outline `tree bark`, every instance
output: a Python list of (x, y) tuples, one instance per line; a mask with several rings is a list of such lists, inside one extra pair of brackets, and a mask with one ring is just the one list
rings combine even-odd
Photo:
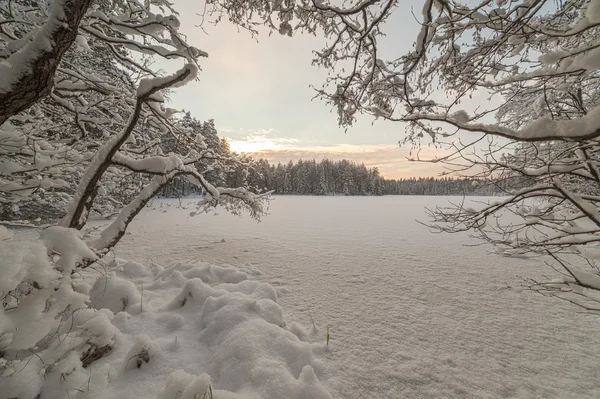
[[(32, 55), (31, 59), (26, 59), (25, 65), (19, 65), (17, 71), (20, 75), (7, 91), (0, 90), (0, 126), (10, 117), (25, 110), (50, 93), (54, 83), (54, 75), (64, 54), (76, 39), (80, 22), (93, 0), (55, 0), (51, 16), (34, 39), (23, 48), (6, 60), (10, 64), (12, 56), (23, 56), (19, 52), (28, 51), (32, 51)], [(46, 35), (51, 46), (40, 46), (40, 42), (45, 39), (41, 35)], [(37, 48), (38, 46), (40, 51), (33, 51)]]

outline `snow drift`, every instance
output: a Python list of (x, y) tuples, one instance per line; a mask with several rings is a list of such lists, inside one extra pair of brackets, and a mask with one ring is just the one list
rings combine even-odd
[[(93, 267), (76, 273), (68, 280), (72, 295), (80, 299), (89, 295), (89, 302), (67, 316), (55, 317), (52, 335), (41, 336), (30, 328), (24, 351), (13, 352), (0, 363), (0, 398), (34, 399), (61, 398), (93, 399), (124, 398), (180, 399), (189, 398), (296, 398), (315, 399), (332, 397), (316, 376), (327, 373), (318, 355), (327, 350), (324, 338), (311, 335), (317, 342), (308, 342), (305, 336), (301, 339), (288, 328), (275, 288), (268, 284), (252, 280), (250, 275), (259, 273), (249, 265), (243, 268), (224, 267), (203, 263), (178, 263), (165, 268), (157, 265), (148, 266), (115, 258), (101, 269)], [(41, 262), (47, 256), (40, 241), (29, 242), (29, 247), (35, 249), (29, 257), (22, 255), (28, 246), (8, 238), (0, 243), (2, 253), (9, 253), (13, 267), (8, 269), (13, 277), (5, 282), (13, 287), (28, 269), (43, 277), (38, 280), (52, 286), (40, 270), (52, 270), (50, 264)], [(10, 311), (0, 314), (0, 326), (5, 334), (15, 323)], [(69, 229), (50, 232), (63, 238), (72, 234)], [(76, 236), (71, 235), (72, 248), (82, 243)], [(17, 332), (9, 332), (8, 336), (23, 339)], [(21, 303), (17, 310), (22, 313), (28, 304)], [(45, 236), (47, 246), (53, 243), (52, 237)], [(42, 287), (40, 295), (52, 296)]]

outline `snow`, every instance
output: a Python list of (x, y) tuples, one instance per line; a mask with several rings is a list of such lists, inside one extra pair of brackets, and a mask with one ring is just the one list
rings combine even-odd
[(142, 208), (146, 201), (153, 197), (157, 190), (161, 187), (173, 177), (175, 172), (165, 175), (156, 175), (149, 184), (146, 185), (140, 192), (137, 197), (130, 201), (121, 211), (118, 216), (110, 225), (103, 229), (99, 236), (90, 241), (88, 245), (92, 248), (99, 250), (110, 247), (118, 235), (125, 230), (128, 221), (132, 219), (137, 214), (138, 210)]
[(579, 283), (586, 287), (590, 287), (595, 289), (600, 290), (600, 275), (581, 270), (575, 267), (569, 267), (569, 269), (577, 279)]
[(14, 237), (13, 233), (4, 226), (0, 225), (0, 241), (4, 240), (8, 240)]
[(587, 8), (585, 15), (589, 21), (590, 24), (596, 24), (600, 23), (600, 1), (596, 0), (591, 0), (588, 5)]
[[(198, 398), (211, 391), (216, 398), (298, 398), (331, 399), (331, 395), (318, 378), (327, 371), (320, 357), (328, 351), (323, 337), (315, 335), (300, 338), (289, 330), (274, 287), (252, 277), (261, 274), (251, 266), (233, 267), (193, 261), (171, 264), (165, 267), (154, 264), (148, 266), (115, 258), (101, 263), (104, 270), (84, 269), (74, 275), (73, 284), (62, 284), (54, 294), (59, 304), (64, 302), (60, 291), (72, 286), (86, 292), (86, 281), (96, 281), (90, 293), (92, 307), (79, 307), (71, 314), (58, 318), (50, 330), (56, 339), (41, 347), (36, 354), (22, 361), (10, 361), (0, 381), (0, 398), (34, 399), (42, 389), (41, 399), (50, 398)], [(1, 322), (13, 321), (19, 310), (29, 310), (25, 321), (36, 321), (45, 314), (43, 310), (49, 293), (41, 289), (38, 295), (23, 297), (17, 311), (0, 314), (1, 333), (9, 331)], [(69, 229), (58, 228), (45, 230), (46, 244), (55, 250), (80, 252), (78, 237)], [(39, 348), (33, 346), (49, 331), (38, 322), (36, 331), (20, 322), (17, 331), (11, 331), (13, 348)], [(80, 352), (105, 347), (111, 348), (87, 368), (82, 367)], [(40, 244), (36, 237), (26, 240), (19, 236), (22, 245)], [(55, 305), (48, 314), (52, 320), (63, 306)], [(41, 259), (46, 259), (46, 248), (42, 245)], [(37, 302), (37, 306), (29, 306), (28, 299)]]
[(13, 236), (3, 232), (6, 228), (2, 226), (0, 229), (0, 237), (3, 233), (6, 239), (0, 240), (0, 282), (0, 291), (5, 293), (13, 290), (24, 280), (29, 279), (36, 282), (43, 287), (47, 286), (57, 275), (46, 258), (46, 250), (45, 246), (38, 243), (32, 243), (9, 239)]
[(122, 153), (116, 153), (113, 157), (114, 162), (125, 165), (134, 170), (142, 170), (150, 173), (165, 174), (182, 167), (183, 163), (182, 159), (176, 155), (172, 155), (167, 157), (163, 156), (156, 156), (139, 159), (134, 159)]
[[(600, 371), (596, 366), (600, 351), (599, 320), (564, 302), (507, 287), (518, 287), (521, 281), (517, 276), (540, 277), (548, 274), (548, 268), (539, 261), (510, 258), (489, 254), (486, 248), (461, 246), (471, 242), (466, 235), (434, 235), (413, 220), (426, 220), (423, 206), (432, 206), (448, 199), (423, 197), (276, 197), (270, 208), (270, 215), (260, 223), (228, 215), (188, 217), (190, 209), (195, 209), (195, 201), (183, 200), (184, 209), (178, 208), (179, 200), (159, 200), (140, 214), (116, 249), (118, 256), (154, 266), (155, 281), (144, 280), (144, 312), (129, 318), (129, 335), (140, 325), (152, 340), (187, 355), (178, 362), (169, 363), (170, 373), (182, 368), (188, 375), (172, 376), (179, 391), (205, 372), (210, 376), (214, 393), (226, 388), (244, 397), (303, 397), (294, 390), (300, 385), (308, 389), (313, 373), (319, 381), (315, 393), (324, 388), (335, 398), (493, 398), (506, 397), (597, 398), (600, 394)], [(190, 346), (183, 340), (198, 306), (208, 312), (194, 319), (195, 339), (220, 348), (206, 363), (207, 367), (188, 366)], [(235, 385), (234, 373), (247, 373), (247, 367), (229, 363), (227, 357), (240, 358), (240, 364), (254, 364), (253, 379), (285, 384), (287, 393), (271, 390), (259, 391)], [(148, 382), (147, 389), (165, 390), (165, 376), (161, 374), (158, 382)], [(275, 340), (271, 334), (281, 331), (281, 316), (290, 335)], [(269, 368), (273, 357), (286, 360), (286, 367)], [(147, 303), (165, 311), (150, 318)], [(240, 322), (247, 330), (231, 331), (228, 323)], [(241, 338), (248, 334), (259, 341), (250, 343)], [(273, 304), (274, 292), (283, 317)], [(324, 345), (328, 326), (330, 334), (329, 346)], [(152, 361), (142, 365), (142, 372), (152, 367)], [(229, 270), (228, 284), (220, 267)], [(179, 300), (189, 298), (183, 306), (175, 307)], [(142, 381), (136, 377), (128, 386), (132, 387)], [(167, 264), (178, 261), (183, 263), (162, 269)], [(235, 282), (244, 272), (247, 280)], [(234, 381), (225, 385), (225, 374)], [(140, 387), (135, 396), (145, 397)], [(309, 390), (307, 398), (319, 397)], [(270, 377), (258, 372), (264, 368)]]
[(46, 229), (41, 233), (41, 237), (44, 241), (49, 252), (56, 252), (62, 256), (61, 261), (61, 265), (65, 267), (64, 272), (70, 272), (75, 265), (85, 259), (98, 259), (93, 251), (89, 249), (83, 240), (79, 236), (79, 231), (75, 229), (67, 228), (59, 226), (53, 226)]
[(142, 97), (148, 93), (152, 93), (160, 89), (168, 87), (180, 87), (195, 79), (198, 73), (198, 67), (192, 63), (188, 63), (182, 68), (171, 75), (162, 77), (141, 79), (137, 91), (137, 96)]
[(581, 117), (570, 120), (553, 120), (548, 116), (541, 117), (530, 123), (523, 128), (516, 137), (528, 138), (541, 137), (563, 137), (570, 138), (583, 137), (594, 134), (600, 122), (600, 106), (591, 109), (587, 114)]
[(518, 130), (511, 129), (507, 127), (498, 125), (481, 123), (468, 123), (462, 110), (451, 115), (437, 114), (412, 114), (405, 117), (405, 120), (417, 120), (444, 121), (453, 125), (460, 129), (473, 132), (483, 132), (512, 139), (528, 141), (547, 140), (559, 138), (563, 138), (575, 140), (583, 138), (592, 138), (597, 136), (597, 126), (600, 125), (600, 105), (591, 109), (584, 116), (568, 120), (554, 120), (549, 116), (543, 116), (532, 121), (527, 124), (522, 128)]
[(121, 266), (123, 274), (129, 278), (146, 277), (152, 275), (152, 272), (145, 265), (135, 262), (126, 262)]
[(66, 5), (64, 0), (56, 0), (52, 2), (52, 10), (46, 22), (36, 33), (33, 39), (29, 41), (22, 47), (12, 54), (7, 59), (0, 61), (0, 93), (6, 93), (11, 91), (13, 86), (26, 74), (30, 72), (31, 65), (39, 57), (41, 53), (52, 51), (54, 44), (51, 39), (58, 29), (62, 28), (64, 16), (64, 8)]
[[(96, 361), (91, 372), (92, 377), (95, 369), (108, 370), (108, 383), (102, 391), (88, 393), (90, 398), (188, 398), (201, 397), (210, 388), (216, 398), (332, 398), (314, 372), (326, 370), (319, 356), (327, 351), (323, 338), (314, 343), (301, 340), (287, 329), (283, 310), (278, 304), (275, 289), (269, 285), (250, 279), (254, 269), (221, 266), (200, 262), (176, 263), (166, 267), (156, 265), (142, 273), (140, 266), (118, 260), (108, 265), (112, 270), (108, 275), (99, 277), (91, 294), (94, 307), (105, 310), (101, 315), (86, 322), (80, 327), (100, 331), (96, 335), (105, 339), (98, 344), (114, 342), (110, 354)], [(124, 310), (119, 299), (127, 289), (130, 295), (139, 292), (133, 285), (144, 289), (143, 311), (138, 304)], [(122, 269), (137, 270), (130, 280), (124, 280), (115, 274)], [(129, 289), (123, 286), (124, 281), (129, 282)]]
[[(77, 213), (78, 205), (82, 199), (89, 195), (89, 184), (100, 176), (106, 160), (113, 157), (121, 146), (130, 135), (139, 115), (134, 111), (120, 132), (116, 134), (101, 146), (94, 156), (80, 180), (75, 193), (65, 215), (61, 221), (61, 226), (66, 227), (76, 224), (81, 220), (73, 220)], [(163, 77), (141, 80), (137, 90), (137, 107), (141, 106), (141, 98), (168, 87), (179, 87), (196, 78), (198, 71), (198, 67), (192, 63), (188, 63), (182, 68), (171, 75)], [(156, 177), (151, 185), (146, 187), (134, 202), (130, 203), (127, 210), (127, 214), (109, 233), (114, 234), (118, 232), (124, 224), (124, 220), (132, 215), (138, 205), (149, 197), (143, 195), (153, 194), (157, 186), (167, 181), (165, 177)], [(149, 166), (154, 167), (165, 167), (166, 163), (164, 159), (153, 159)], [(104, 241), (109, 243), (114, 236), (105, 236)], [(129, 160), (123, 154), (121, 158)]]
[(92, 303), (95, 308), (100, 309), (105, 308), (110, 310), (115, 314), (121, 311), (130, 310), (135, 306), (139, 308), (141, 300), (141, 295), (134, 284), (131, 281), (117, 277), (115, 273), (110, 273), (106, 275), (99, 276), (94, 284), (90, 293), (90, 298)]
[[(567, 303), (516, 289), (521, 281), (516, 275), (535, 277), (549, 273), (541, 262), (490, 255), (483, 247), (462, 247), (471, 242), (466, 235), (433, 235), (413, 219), (425, 220), (424, 206), (432, 207), (448, 198), (412, 197), (276, 197), (263, 223), (228, 215), (188, 217), (198, 199), (170, 200), (155, 200), (138, 215), (115, 250), (117, 254), (75, 274), (55, 292), (52, 287), (31, 298), (39, 305), (23, 307), (35, 311), (0, 314), (0, 332), (14, 334), (11, 325), (19, 325), (17, 346), (25, 349), (39, 341), (43, 325), (48, 325), (69, 299), (78, 310), (61, 323), (52, 324), (57, 338), (28, 360), (9, 364), (7, 378), (0, 380), (0, 398), (34, 398), (41, 386), (45, 390), (41, 398), (111, 399), (201, 398), (207, 392), (220, 399), (319, 398), (540, 398), (598, 398), (600, 371), (596, 366), (600, 350), (599, 321)], [(43, 230), (46, 245), (56, 251), (80, 253), (72, 261), (86, 255), (78, 235), (69, 228)], [(17, 229), (13, 239), (0, 240), (0, 245), (22, 243), (21, 254), (34, 244), (39, 246), (35, 258), (44, 260), (47, 249), (36, 239), (25, 241)], [(87, 368), (81, 366), (79, 353), (69, 348), (93, 349), (107, 346), (112, 348)], [(51, 292), (60, 304), (52, 307), (49, 319), (41, 310)], [(82, 306), (71, 296), (90, 292), (91, 306)]]
[(87, 41), (86, 37), (82, 35), (78, 35), (75, 40), (75, 42), (77, 46), (78, 51), (84, 52), (88, 51), (92, 51)]

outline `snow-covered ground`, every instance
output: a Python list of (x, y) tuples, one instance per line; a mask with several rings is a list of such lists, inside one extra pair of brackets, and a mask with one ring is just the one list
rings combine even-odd
[[(477, 243), (465, 235), (433, 235), (414, 219), (425, 220), (424, 208), (449, 199), (440, 197), (276, 197), (271, 206), (270, 214), (259, 224), (247, 217), (238, 218), (229, 214), (188, 216), (193, 207), (191, 200), (156, 200), (136, 220), (117, 248), (117, 255), (122, 258), (165, 266), (173, 262), (203, 261), (261, 271), (248, 278), (275, 286), (289, 328), (321, 350), (329, 327), (330, 347), (297, 361), (288, 371), (297, 379), (303, 364), (312, 364), (318, 379), (337, 398), (600, 398), (600, 319), (564, 302), (508, 288), (520, 284), (517, 275), (536, 276), (550, 273), (539, 261), (507, 258), (489, 254), (486, 246), (469, 247), (462, 245)], [(303, 351), (300, 342), (290, 346), (298, 351), (280, 355), (289, 363)], [(214, 341), (228, 351), (227, 342)]]
[[(0, 399), (281, 399), (332, 399), (331, 395), (316, 375), (327, 375), (321, 356), (329, 351), (325, 331), (287, 322), (283, 310), (278, 304), (278, 289), (252, 278), (261, 273), (250, 265), (240, 267), (222, 266), (196, 261), (172, 263), (167, 266), (132, 262), (110, 256), (74, 273), (71, 268), (83, 258), (96, 258), (74, 230), (53, 226), (40, 232), (41, 242), (35, 229), (10, 231), (0, 225), (0, 291), (21, 295), (19, 303), (8, 295), (2, 299), (8, 302), (0, 311)], [(48, 261), (47, 250), (60, 256), (61, 276)], [(24, 296), (27, 278), (39, 286)]]

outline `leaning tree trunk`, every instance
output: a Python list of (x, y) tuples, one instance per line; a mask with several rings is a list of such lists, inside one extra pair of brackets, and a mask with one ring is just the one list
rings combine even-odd
[(53, 85), (54, 76), (63, 55), (76, 39), (80, 22), (93, 0), (55, 0), (50, 18), (36, 35), (32, 41), (6, 59), (4, 65), (0, 70), (4, 83), (0, 88), (0, 126), (4, 123), (8, 118), (28, 108), (49, 93)]

